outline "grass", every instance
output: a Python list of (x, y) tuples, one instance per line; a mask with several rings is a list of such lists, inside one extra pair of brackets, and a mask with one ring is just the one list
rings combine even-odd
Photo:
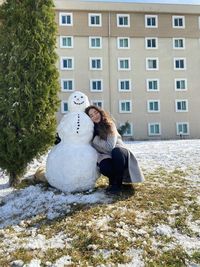
[[(26, 229), (17, 233), (17, 237), (22, 240), (27, 237), (26, 231), (37, 224), (37, 234), (42, 234), (49, 239), (62, 232), (69, 237), (68, 245), (63, 248), (49, 248), (43, 251), (39, 249), (30, 250), (23, 248), (18, 248), (8, 253), (9, 245), (3, 248), (3, 243), (4, 235), (0, 232), (0, 265), (4, 267), (9, 266), (12, 261), (17, 260), (23, 260), (25, 264), (35, 257), (41, 260), (43, 266), (48, 261), (53, 263), (62, 256), (69, 255), (72, 260), (71, 266), (96, 266), (102, 264), (114, 266), (120, 263), (126, 263), (130, 262), (132, 257), (126, 253), (131, 247), (142, 252), (142, 258), (146, 266), (152, 267), (167, 266), (181, 267), (186, 265), (187, 260), (200, 264), (200, 255), (199, 250), (190, 255), (181, 245), (178, 245), (173, 235), (169, 236), (155, 234), (155, 228), (159, 225), (167, 225), (185, 235), (191, 236), (191, 230), (186, 222), (189, 215), (194, 222), (200, 218), (200, 211), (197, 203), (198, 187), (190, 187), (190, 183), (185, 178), (187, 174), (181, 170), (175, 169), (174, 171), (168, 172), (161, 167), (154, 172), (146, 174), (146, 182), (133, 188), (126, 186), (122, 194), (118, 196), (113, 196), (111, 204), (97, 204), (71, 205), (71, 212), (66, 215), (51, 221), (47, 221), (45, 217), (41, 215), (37, 220), (33, 218), (32, 223), (27, 224)], [(108, 180), (103, 177), (97, 184), (97, 190), (104, 188)], [(7, 233), (14, 235), (15, 232), (12, 227), (6, 229)]]

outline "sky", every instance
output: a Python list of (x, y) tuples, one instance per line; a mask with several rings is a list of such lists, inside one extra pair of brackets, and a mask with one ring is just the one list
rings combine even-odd
[(161, 3), (178, 4), (189, 4), (200, 5), (200, 0), (90, 0), (88, 1), (94, 2), (98, 1), (105, 2), (127, 2), (144, 3)]

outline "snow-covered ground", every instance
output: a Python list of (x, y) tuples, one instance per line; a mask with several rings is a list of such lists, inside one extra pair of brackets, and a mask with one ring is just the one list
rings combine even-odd
[[(104, 190), (92, 191), (85, 193), (70, 194), (58, 193), (58, 191), (52, 188), (47, 189), (40, 185), (30, 186), (20, 190), (14, 190), (8, 187), (8, 178), (6, 174), (0, 170), (0, 237), (3, 233), (6, 250), (10, 252), (15, 250), (19, 246), (25, 246), (32, 249), (36, 248), (43, 249), (67, 246), (68, 240), (64, 234), (60, 233), (52, 239), (46, 239), (45, 236), (37, 235), (34, 228), (28, 229), (29, 233), (24, 240), (20, 240), (16, 237), (7, 236), (4, 230), (7, 226), (12, 226), (15, 232), (19, 232), (24, 230), (24, 225), (29, 220), (37, 220), (37, 216), (43, 214), (49, 220), (65, 215), (71, 211), (71, 205), (90, 203), (108, 203), (112, 200), (104, 194)], [(151, 172), (159, 167), (169, 170), (173, 170), (178, 168), (184, 171), (187, 170), (187, 179), (193, 182), (200, 187), (200, 140), (175, 140), (173, 141), (148, 141), (126, 142), (127, 146), (133, 151), (145, 173)], [(160, 225), (154, 230), (158, 234), (168, 236), (174, 235), (178, 240), (188, 248), (193, 248), (200, 249), (200, 238), (185, 238), (172, 230), (168, 225)], [(34, 174), (38, 167), (45, 164), (46, 155), (38, 161), (34, 160), (29, 166), (25, 177), (29, 177)], [(140, 267), (144, 266), (141, 256), (141, 251), (138, 252), (133, 249), (128, 252), (135, 255), (133, 260), (130, 264), (125, 266), (135, 266)], [(52, 266), (59, 267), (70, 264), (70, 258), (66, 256), (61, 258)], [(34, 258), (29, 265), (24, 265), (19, 262), (19, 266), (26, 266), (35, 267), (40, 266), (40, 261)], [(200, 220), (199, 224), (193, 226), (200, 237)]]

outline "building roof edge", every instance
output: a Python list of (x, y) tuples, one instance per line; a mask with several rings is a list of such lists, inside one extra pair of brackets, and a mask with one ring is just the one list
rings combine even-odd
[(134, 3), (126, 2), (128, 3), (120, 2), (103, 2), (99, 1), (95, 2), (87, 0), (82, 1), (78, 0), (54, 0), (55, 6), (56, 9), (61, 10), (75, 10), (100, 11), (133, 12), (138, 12), (159, 13), (163, 13), (186, 14), (200, 14), (200, 5), (174, 4), (168, 4), (160, 3), (162, 4), (154, 3), (151, 4), (147, 3)]

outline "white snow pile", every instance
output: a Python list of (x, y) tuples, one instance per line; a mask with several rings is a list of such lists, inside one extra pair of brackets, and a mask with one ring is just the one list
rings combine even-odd
[(35, 216), (44, 214), (47, 219), (53, 219), (64, 215), (70, 212), (70, 204), (76, 203), (80, 203), (84, 204), (89, 203), (101, 203), (108, 202), (108, 200), (103, 192), (97, 192), (86, 194), (81, 193), (75, 194), (65, 194), (54, 189), (44, 190), (40, 184), (35, 186), (30, 186), (24, 189), (17, 191), (12, 192), (8, 195), (1, 199), (0, 214), (0, 228), (13, 224), (18, 224), (22, 220), (35, 217)]
[[(162, 167), (168, 170), (172, 170), (176, 168), (180, 168), (180, 169), (184, 170), (192, 168), (193, 175), (194, 177), (194, 169), (198, 174), (199, 170), (200, 140), (173, 140), (171, 141), (150, 141), (142, 142), (144, 141), (132, 142), (127, 142), (128, 147), (131, 149), (139, 161), (141, 166), (145, 169), (149, 171), (154, 170), (159, 167)], [(194, 178), (200, 178), (199, 175)]]

